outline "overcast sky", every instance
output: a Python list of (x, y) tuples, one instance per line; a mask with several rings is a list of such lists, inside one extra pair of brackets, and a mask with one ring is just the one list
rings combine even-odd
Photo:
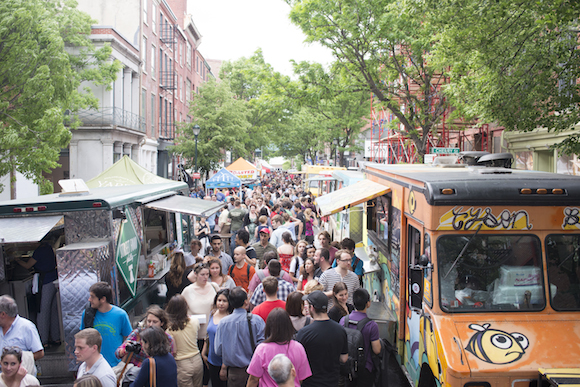
[(317, 62), (326, 65), (332, 61), (332, 56), (328, 50), (318, 45), (311, 45), (304, 43), (305, 36), (298, 27), (292, 24), (288, 17), (290, 7), (282, 0), (188, 0), (188, 12), (193, 15), (194, 22), (202, 36), (202, 43), (199, 49), (206, 59), (234, 60), (243, 56), (248, 57), (252, 55), (256, 49), (261, 48), (266, 62), (272, 65), (275, 71), (288, 75), (292, 75), (292, 67), (289, 60)]

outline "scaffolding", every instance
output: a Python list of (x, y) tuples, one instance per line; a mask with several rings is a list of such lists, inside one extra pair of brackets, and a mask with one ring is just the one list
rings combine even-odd
[[(419, 162), (418, 154), (415, 143), (408, 137), (393, 128), (394, 115), (386, 110), (381, 106), (376, 106), (375, 97), (371, 94), (371, 126), (370, 139), (369, 160), (378, 163), (392, 164), (405, 163), (411, 164)], [(446, 122), (448, 112), (444, 111), (441, 125), (437, 130), (437, 136), (433, 136), (432, 131), (428, 135), (427, 142), (425, 150), (427, 154), (432, 147), (445, 147), (449, 146), (450, 137)], [(431, 109), (434, 109), (435, 103), (431, 103)], [(439, 96), (435, 96), (434, 101), (438, 101)]]

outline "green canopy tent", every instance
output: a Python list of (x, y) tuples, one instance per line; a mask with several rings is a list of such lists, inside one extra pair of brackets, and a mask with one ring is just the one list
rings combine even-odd
[(148, 171), (136, 163), (127, 156), (125, 155), (118, 161), (109, 168), (100, 174), (86, 182), (87, 186), (90, 188), (107, 187), (133, 185), (152, 184), (164, 184), (170, 182), (175, 183), (175, 181), (158, 176)]

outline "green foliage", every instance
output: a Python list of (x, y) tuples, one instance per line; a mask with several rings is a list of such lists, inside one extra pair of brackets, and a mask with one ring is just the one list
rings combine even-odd
[(194, 117), (194, 121), (189, 124), (182, 123), (178, 128), (178, 135), (175, 141), (176, 145), (170, 149), (174, 154), (180, 154), (188, 160), (187, 165), (193, 168), (195, 161), (195, 137), (192, 131), (193, 125), (197, 124), (202, 128), (198, 138), (198, 169), (204, 173), (217, 169), (225, 157), (223, 152), (228, 150), (232, 152), (233, 157), (247, 157), (250, 152), (244, 145), (250, 143), (248, 132), (249, 124), (247, 117), (248, 109), (244, 101), (236, 98), (227, 81), (217, 82), (213, 78), (200, 86), (198, 94), (194, 94), (189, 113)]
[[(541, 126), (556, 131), (569, 129), (580, 122), (580, 91), (576, 80), (580, 78), (580, 52), (577, 44), (579, 3), (565, 0), (548, 1), (512, 1), (504, 0), (490, 1), (462, 0), (419, 0), (408, 4), (410, 8), (426, 15), (426, 20), (440, 32), (434, 36), (436, 43), (432, 60), (441, 68), (450, 68), (450, 82), (446, 91), (452, 104), (458, 108), (458, 112), (468, 117), (477, 117), (483, 122), (496, 122), (509, 130), (529, 131)], [(561, 146), (565, 152), (579, 153), (578, 133)]]
[(434, 32), (430, 24), (426, 23), (420, 13), (409, 11), (403, 6), (404, 2), (392, 0), (361, 0), (357, 1), (339, 0), (330, 2), (323, 0), (286, 0), (292, 7), (290, 15), (292, 21), (302, 29), (311, 43), (315, 41), (329, 48), (337, 59), (336, 66), (343, 72), (352, 76), (352, 89), (357, 91), (371, 93), (396, 117), (399, 131), (413, 140), (420, 154), (424, 153), (429, 133), (434, 132), (448, 104), (441, 92), (441, 86), (444, 82), (444, 74), (435, 70), (427, 60), (427, 55), (431, 49)]
[(76, 111), (79, 107), (96, 106), (96, 100), (92, 94), (78, 91), (81, 82), (88, 80), (103, 84), (111, 83), (120, 64), (109, 61), (110, 47), (95, 50), (88, 37), (92, 20), (85, 14), (76, 9), (76, 2), (53, 0), (5, 0), (0, 3), (0, 138), (0, 177), (15, 169), (41, 186), (41, 193), (52, 192), (52, 187), (41, 174), (58, 166), (57, 161), (61, 149), (67, 146), (72, 134), (65, 125), (65, 110)]
[(325, 117), (307, 108), (299, 108), (290, 115), (286, 121), (275, 129), (276, 132), (273, 138), (274, 143), (278, 149), (278, 155), (290, 158), (299, 155), (302, 160), (310, 159), (314, 160), (316, 156), (316, 151), (323, 151), (324, 139), (328, 137), (329, 130), (327, 126)]
[(324, 118), (324, 127), (328, 131), (317, 138), (330, 143), (337, 141), (341, 159), (340, 165), (344, 165), (343, 157), (345, 149), (360, 150), (355, 143), (360, 132), (368, 123), (368, 118), (370, 110), (370, 94), (366, 91), (361, 91), (352, 77), (340, 66), (333, 65), (327, 72), (320, 64), (304, 62), (294, 65), (295, 72), (299, 77), (298, 87), (291, 91), (291, 98), (295, 99), (300, 106), (309, 111), (314, 115), (319, 115)]
[(277, 85), (287, 82), (287, 77), (275, 72), (270, 64), (266, 63), (259, 48), (250, 58), (243, 57), (235, 61), (224, 63), (221, 68), (220, 78), (229, 83), (230, 87), (236, 98), (245, 102), (248, 112), (247, 117), (249, 125), (248, 134), (249, 142), (245, 144), (246, 148), (253, 150), (262, 147), (271, 143), (272, 129), (279, 125), (284, 116), (285, 102), (276, 89)]
[(286, 171), (291, 168), (291, 163), (290, 161), (286, 161), (282, 164), (282, 168), (285, 172)]

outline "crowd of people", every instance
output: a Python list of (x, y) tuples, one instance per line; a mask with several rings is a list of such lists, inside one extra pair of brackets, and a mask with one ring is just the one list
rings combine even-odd
[[(348, 358), (347, 328), (366, 318), (366, 310), (370, 304), (370, 294), (361, 287), (364, 263), (355, 255), (355, 242), (349, 238), (333, 242), (318, 215), (311, 196), (300, 188), (300, 176), (274, 174), (265, 178), (260, 186), (238, 190), (218, 190), (208, 193), (204, 199), (228, 203), (219, 212), (196, 222), (194, 231), (195, 237), (187, 248), (173, 250), (169, 272), (166, 276), (167, 301), (165, 306), (151, 305), (137, 329), (132, 329), (127, 312), (112, 304), (112, 290), (109, 284), (100, 281), (89, 288), (89, 307), (83, 312), (80, 330), (75, 336), (75, 353), (79, 366), (76, 384), (80, 387), (150, 386), (179, 387), (224, 386), (371, 386), (376, 370), (371, 357), (381, 351), (377, 324), (371, 321), (362, 330), (365, 346), (366, 363), (363, 372), (354, 379), (339, 376)], [(3, 346), (0, 384), (24, 386), (38, 384), (24, 368), (18, 347)], [(0, 298), (0, 326), (9, 313)], [(42, 349), (41, 343), (33, 343), (31, 352)]]

